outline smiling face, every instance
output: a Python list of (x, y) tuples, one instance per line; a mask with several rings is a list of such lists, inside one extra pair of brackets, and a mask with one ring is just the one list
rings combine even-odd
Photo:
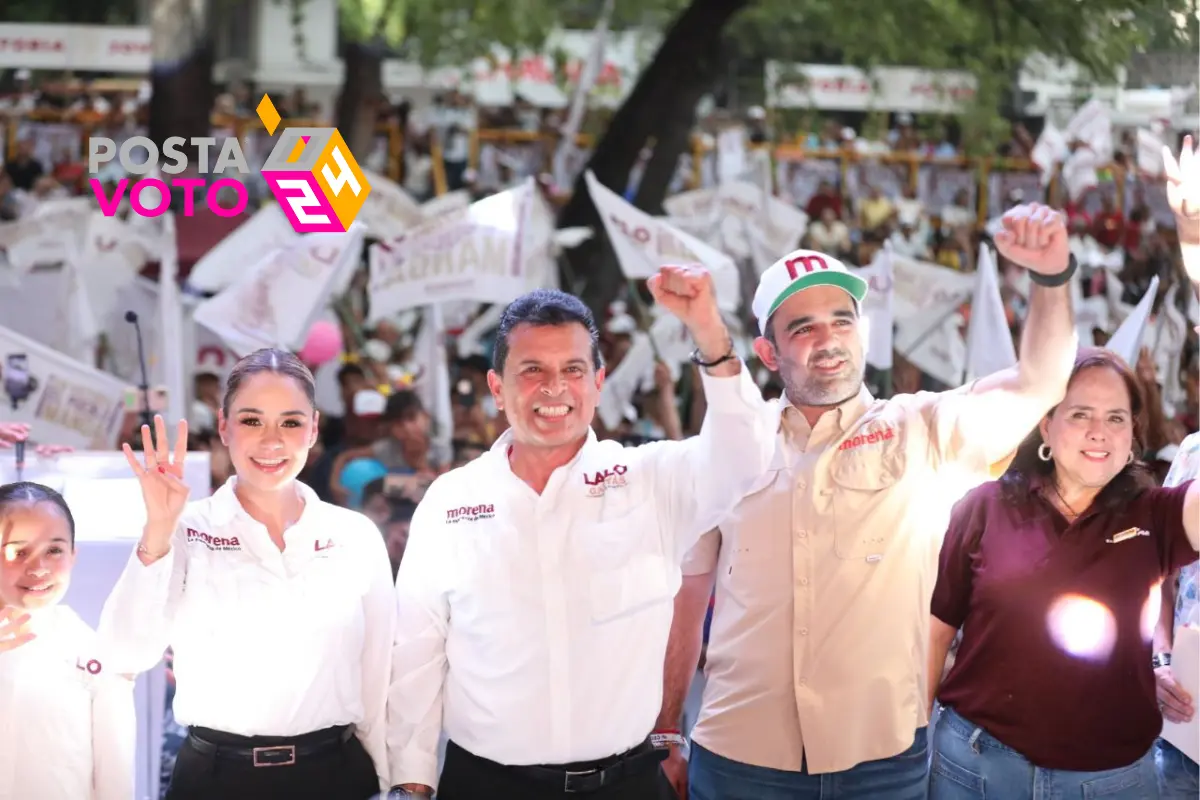
[(219, 431), (221, 439), (226, 445), (239, 479), (254, 488), (264, 491), (275, 491), (296, 478), (302, 470), (317, 436), (318, 415), (298, 381), (287, 375), (266, 371), (247, 376), (230, 399), (228, 417), (223, 409), (219, 417)]
[(59, 602), (68, 589), (75, 556), (69, 521), (54, 503), (42, 501), (29, 503), (18, 502), (7, 505), (0, 520), (0, 605), (30, 610), (52, 606)]
[(796, 292), (781, 304), (769, 319), (774, 343), (761, 336), (754, 344), (755, 350), (767, 368), (780, 373), (789, 400), (797, 407), (816, 407), (837, 405), (855, 396), (862, 386), (865, 368), (863, 332), (860, 319), (851, 296), (839, 287), (819, 285)]
[(563, 447), (585, 438), (592, 423), (604, 376), (604, 369), (594, 369), (593, 344), (587, 328), (578, 322), (558, 325), (519, 324), (508, 333), (508, 352), (503, 364), (503, 375), (491, 370), (488, 375), (488, 384), (498, 408), (503, 410), (513, 431), (514, 442), (542, 448)]
[(1066, 489), (1101, 489), (1128, 464), (1134, 441), (1133, 416), (1129, 391), (1123, 378), (1110, 368), (1097, 366), (1083, 369), (1073, 378), (1063, 401), (1040, 426), (1042, 437), (1051, 450), (1058, 482)]

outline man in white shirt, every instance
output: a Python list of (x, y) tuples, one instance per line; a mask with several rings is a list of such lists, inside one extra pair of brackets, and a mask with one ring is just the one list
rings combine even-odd
[(865, 327), (859, 321), (867, 283), (829, 256), (804, 250), (788, 255), (764, 272), (752, 306), (763, 333), (754, 348), (767, 367), (780, 373), (786, 393), (775, 413), (778, 447), (769, 471), (719, 527), (703, 537), (684, 563), (685, 581), (672, 626), (660, 727), (675, 726), (696, 667), (701, 629), (714, 581), (716, 595), (707, 653), (704, 696), (688, 765), (674, 747), (664, 769), (675, 786), (694, 800), (760, 800), (771, 797), (913, 800), (926, 797), (928, 612), (940, 544), (954, 499), (1012, 451), (1065, 391), (1076, 348), (1067, 283), (1076, 265), (1069, 258), (1065, 226), (1056, 211), (1035, 205), (1011, 211), (996, 242), (1002, 254), (1036, 273), (1019, 365), (946, 393), (921, 393), (876, 400), (863, 386)]
[(488, 384), (511, 426), (486, 455), (434, 481), (412, 520), (406, 554), (397, 578), (398, 620), (388, 712), (388, 749), (393, 783), (427, 795), (437, 783), (437, 745), (443, 726), (450, 740), (437, 796), (442, 800), (488, 797), (563, 798), (585, 791), (592, 800), (658, 800), (660, 751), (651, 735), (662, 693), (661, 670), (682, 558), (700, 535), (727, 514), (768, 465), (774, 440), (765, 403), (734, 351), (718, 309), (710, 274), (698, 267), (665, 267), (648, 283), (659, 305), (681, 318), (698, 346), (692, 360), (701, 367), (708, 412), (700, 435), (685, 441), (659, 442), (632, 449), (597, 439), (591, 428), (604, 377), (594, 319), (578, 299), (559, 291), (537, 290), (513, 302), (503, 313)]

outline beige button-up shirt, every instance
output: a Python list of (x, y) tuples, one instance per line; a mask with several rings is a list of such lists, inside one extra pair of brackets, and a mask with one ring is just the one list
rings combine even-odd
[(944, 394), (923, 393), (876, 401), (867, 391), (824, 414), (812, 428), (798, 411), (783, 401), (775, 457), (770, 470), (723, 524), (700, 540), (683, 566), (685, 575), (716, 573), (716, 597), (708, 650), (703, 707), (692, 736), (704, 748), (741, 763), (797, 772), (805, 758), (810, 774), (843, 771), (863, 762), (895, 756), (912, 745), (915, 730), (929, 722), (925, 699), (930, 604), (940, 546), (952, 505), (970, 487), (988, 478), (987, 456), (969, 429), (982, 415), (963, 413), (978, 401), (970, 386)]

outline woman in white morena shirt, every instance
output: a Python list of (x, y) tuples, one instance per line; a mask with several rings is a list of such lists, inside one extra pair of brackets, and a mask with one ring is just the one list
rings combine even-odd
[(395, 615), (394, 587), (386, 547), (376, 527), (363, 515), (322, 502), (313, 491), (296, 480), (319, 433), (312, 374), (292, 353), (266, 348), (241, 359), (230, 373), (217, 427), (237, 474), (210, 498), (186, 504), (188, 490), (182, 479), (187, 427), (181, 420), (173, 457), (162, 417), (156, 418), (156, 444), (143, 426), (144, 465), (126, 445), (125, 453), (142, 486), (148, 519), (140, 543), (104, 607), (100, 631), (131, 670), (147, 670), (159, 661), (167, 645), (173, 649), (176, 684), (174, 714), (189, 730), (172, 775), (167, 800), (366, 800), (386, 786), (385, 707)]
[(37, 483), (20, 482), (0, 486), (0, 702), (0, 800), (131, 800), (134, 792), (134, 764), (136, 748), (136, 720), (132, 680), (116, 673), (99, 647), (95, 632), (71, 609), (59, 604), (68, 587), (75, 558), (74, 519), (59, 492)]

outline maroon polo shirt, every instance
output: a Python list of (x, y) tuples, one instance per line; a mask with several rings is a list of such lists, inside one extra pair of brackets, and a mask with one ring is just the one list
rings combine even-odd
[(939, 572), (932, 599), (932, 615), (963, 632), (955, 663), (939, 690), (938, 699), (1041, 768), (1095, 772), (1127, 766), (1146, 754), (1160, 732), (1162, 721), (1155, 697), (1151, 636), (1159, 605), (1155, 588), (1169, 572), (1198, 558), (1184, 531), (1182, 511), (1188, 483), (1169, 489), (1151, 488), (1114, 510), (1090, 510), (1070, 525), (1038, 489), (1029, 503), (1017, 505), (1002, 496), (999, 480), (979, 486), (956, 505), (940, 554)]

